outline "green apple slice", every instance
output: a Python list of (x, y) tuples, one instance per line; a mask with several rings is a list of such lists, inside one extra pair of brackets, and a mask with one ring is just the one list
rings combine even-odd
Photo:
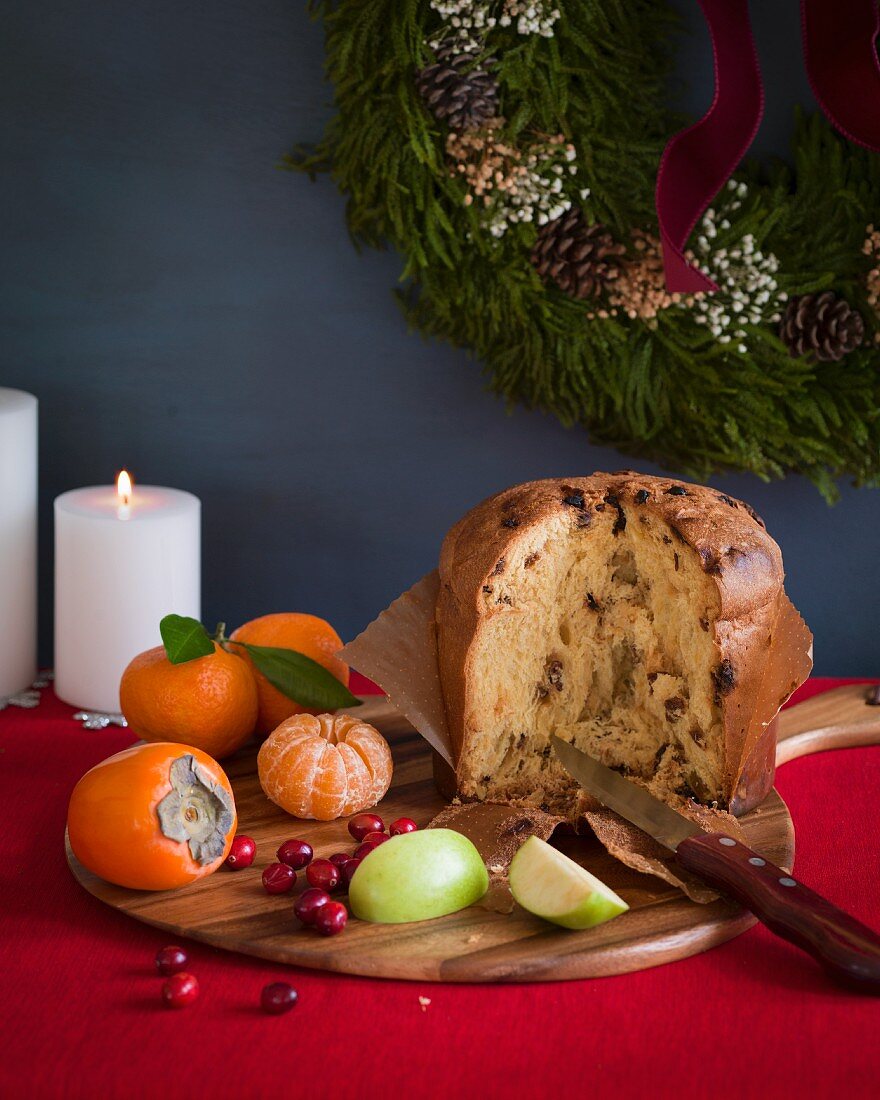
[(585, 929), (610, 920), (630, 908), (623, 900), (601, 881), (564, 854), (536, 836), (531, 836), (514, 856), (509, 869), (509, 885), (515, 901), (526, 910), (555, 924), (572, 929)]
[(488, 875), (481, 856), (471, 841), (456, 831), (438, 828), (421, 830), (392, 837), (364, 857), (351, 880), (349, 891), (349, 902), (353, 914), (360, 919), (381, 923), (401, 923), (427, 920), (458, 911), (479, 900), (488, 889)]

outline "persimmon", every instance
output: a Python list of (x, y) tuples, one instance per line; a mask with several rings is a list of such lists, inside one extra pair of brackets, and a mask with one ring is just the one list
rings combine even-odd
[(188, 743), (220, 760), (237, 750), (253, 735), (258, 713), (257, 689), (249, 664), (237, 653), (228, 652), (215, 642), (214, 653), (179, 664), (170, 662), (162, 645), (137, 655), (124, 670), (120, 686), (120, 707), (132, 732), (145, 741), (158, 742), (171, 741)]
[(225, 860), (235, 835), (236, 811), (231, 785), (220, 764), (196, 747), (174, 743), (138, 744), (101, 762), (79, 780), (70, 799), (67, 823), (69, 843), (79, 863), (100, 877), (121, 886), (145, 890), (175, 889), (215, 871)]
[(296, 817), (326, 821), (357, 813), (374, 805), (384, 796), (391, 782), (393, 766), (389, 746), (379, 731), (359, 718), (346, 714), (300, 714), (283, 721), (264, 742), (258, 753), (258, 772), (261, 785), (268, 798)]
[[(320, 664), (347, 687), (349, 682), (349, 667), (335, 655), (343, 646), (342, 640), (334, 629), (326, 620), (310, 614), (288, 612), (265, 615), (245, 623), (232, 633), (230, 640), (253, 645), (296, 650)], [(257, 687), (258, 701), (257, 734), (267, 735), (287, 718), (301, 713), (315, 714), (319, 713), (299, 705), (271, 684), (267, 678), (255, 668), (249, 656), (242, 648), (243, 657), (251, 666)]]

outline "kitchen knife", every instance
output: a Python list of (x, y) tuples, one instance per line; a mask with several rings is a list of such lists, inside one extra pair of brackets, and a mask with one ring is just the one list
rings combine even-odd
[(550, 741), (565, 770), (591, 795), (675, 853), (679, 865), (750, 910), (770, 931), (808, 951), (837, 978), (866, 992), (880, 994), (880, 936), (797, 881), (794, 877), (735, 839), (720, 833), (708, 833), (642, 788), (553, 734)]

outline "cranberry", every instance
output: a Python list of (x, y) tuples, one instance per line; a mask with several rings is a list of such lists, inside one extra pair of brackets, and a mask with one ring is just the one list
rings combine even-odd
[(361, 859), (355, 858), (351, 858), (341, 869), (343, 883), (348, 887), (355, 872), (361, 863)]
[(252, 865), (256, 852), (256, 845), (252, 838), (244, 835), (236, 835), (233, 841), (224, 865), (232, 870), (238, 870), (246, 868)]
[(296, 900), (294, 904), (294, 912), (297, 918), (304, 924), (309, 925), (314, 924), (318, 910), (331, 901), (330, 897), (325, 891), (315, 888), (305, 890)]
[(289, 866), (295, 870), (300, 870), (308, 865), (313, 857), (313, 847), (307, 842), (300, 839), (292, 839), (283, 843), (277, 851), (277, 857), (280, 862)]
[(181, 946), (171, 945), (161, 948), (155, 958), (156, 969), (161, 975), (168, 976), (173, 975), (184, 970), (188, 964), (189, 957), (186, 951)]
[(288, 865), (281, 863), (274, 863), (265, 868), (262, 874), (262, 882), (267, 894), (279, 894), (287, 892), (293, 887), (297, 878), (296, 872)]
[(354, 851), (354, 858), (361, 861), (371, 852), (372, 852), (377, 845), (373, 843), (364, 842)]
[(362, 813), (353, 817), (348, 824), (348, 830), (352, 837), (359, 842), (363, 840), (368, 833), (373, 832), (380, 832), (384, 831), (384, 824), (382, 820), (378, 815), (369, 813)]
[(261, 993), (261, 1008), (267, 1013), (275, 1015), (281, 1015), (291, 1010), (297, 1002), (298, 994), (290, 985), (284, 982), (276, 982), (265, 986)]
[(409, 833), (417, 831), (418, 827), (415, 821), (409, 818), (399, 818), (389, 826), (389, 833), (391, 836)]
[(363, 838), (363, 843), (371, 844), (373, 846), (378, 846), (391, 838), (383, 832), (374, 831), (368, 834)]
[(338, 886), (340, 879), (340, 870), (337, 865), (326, 859), (315, 859), (306, 870), (306, 876), (310, 885), (330, 893)]
[(344, 852), (338, 852), (330, 856), (329, 860), (341, 870), (344, 866), (352, 857), (352, 856)]
[(162, 989), (163, 1002), (169, 1008), (183, 1008), (194, 1002), (199, 996), (199, 984), (197, 978), (192, 974), (181, 972), (173, 975), (164, 982)]
[(327, 936), (335, 935), (343, 931), (347, 923), (348, 915), (346, 908), (342, 903), (330, 901), (318, 909), (314, 923), (320, 934)]

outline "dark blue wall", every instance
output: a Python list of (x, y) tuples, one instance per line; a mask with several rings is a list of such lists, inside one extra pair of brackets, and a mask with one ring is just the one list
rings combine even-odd
[[(331, 90), (322, 83), (322, 33), (295, 0), (241, 2), (16, 0), (5, 6), (0, 77), (3, 86), (0, 383), (34, 391), (41, 399), (43, 653), (51, 647), (50, 500), (64, 488), (108, 480), (123, 463), (142, 481), (186, 487), (204, 499), (204, 618), (235, 622), (284, 607), (317, 611), (350, 637), (403, 588), (435, 564), (439, 542), (452, 520), (484, 495), (521, 479), (620, 468), (628, 460), (539, 414), (506, 414), (465, 354), (409, 336), (390, 294), (400, 267), (392, 254), (355, 254), (343, 228), (343, 201), (327, 180), (314, 184), (275, 169), (280, 156), (296, 139), (315, 139), (330, 111)], [(847, 488), (832, 511), (801, 478), (766, 486), (749, 477), (724, 477), (716, 484), (753, 501), (784, 548), (791, 595), (817, 634), (817, 669), (824, 673), (876, 675), (878, 496)], [(796, 4), (753, 5), (770, 96), (759, 148), (784, 151), (794, 101), (810, 101), (799, 58)], [(700, 110), (711, 94), (711, 66), (705, 35), (699, 30), (685, 48), (682, 70), (692, 72), (688, 105)]]

